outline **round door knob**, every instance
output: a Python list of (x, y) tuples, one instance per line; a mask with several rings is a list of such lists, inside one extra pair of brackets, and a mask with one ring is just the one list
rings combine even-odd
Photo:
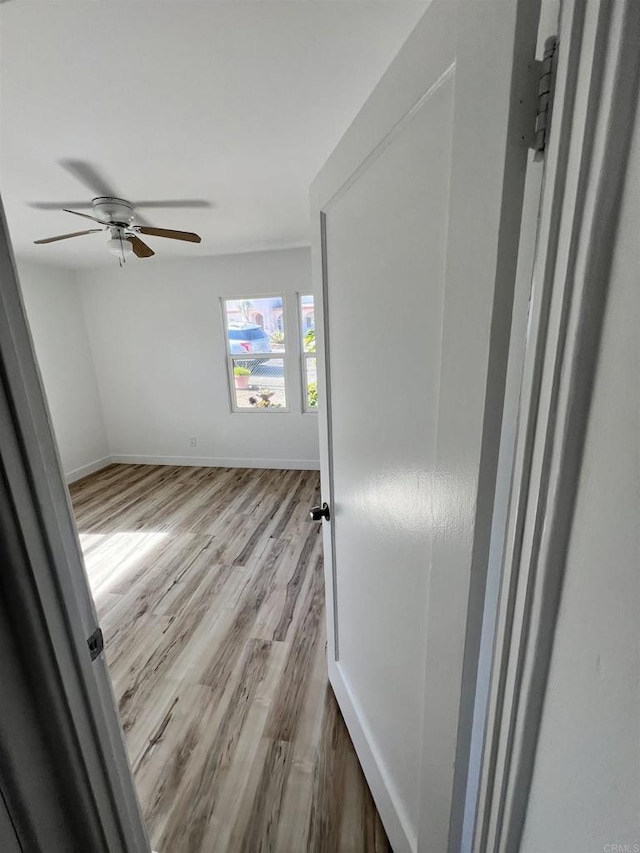
[(311, 521), (321, 521), (323, 518), (330, 521), (330, 513), (328, 504), (325, 502), (320, 506), (315, 506), (311, 508), (309, 515)]

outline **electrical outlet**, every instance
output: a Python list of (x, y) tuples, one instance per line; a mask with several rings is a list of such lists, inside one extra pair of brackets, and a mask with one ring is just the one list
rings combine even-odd
[(195, 437), (191, 437), (190, 440), (190, 446), (192, 447), (196, 447), (197, 445), (197, 438)]

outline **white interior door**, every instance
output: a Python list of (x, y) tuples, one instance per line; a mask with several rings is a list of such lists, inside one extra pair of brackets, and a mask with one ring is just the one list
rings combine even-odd
[(322, 487), (332, 515), (325, 523), (329, 669), (331, 681), (394, 850), (446, 851), (459, 835), (495, 477), (525, 171), (528, 114), (539, 8), (535, 0), (434, 1), (311, 187), (315, 288), (322, 295), (321, 386)]

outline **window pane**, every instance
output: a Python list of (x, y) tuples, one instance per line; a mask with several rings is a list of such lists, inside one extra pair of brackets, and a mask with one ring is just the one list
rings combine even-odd
[(306, 390), (307, 395), (306, 409), (316, 409), (318, 404), (317, 389), (317, 380), (316, 357), (305, 357), (305, 364)]
[(313, 295), (300, 295), (301, 328), (303, 344), (303, 348), (305, 352), (316, 352), (315, 335), (314, 300)]
[(227, 334), (227, 344), (231, 355), (241, 355), (246, 352), (284, 352), (284, 305), (282, 296), (239, 299), (229, 299), (224, 301), (225, 319)]
[(284, 367), (284, 358), (237, 359), (233, 358), (234, 386), (233, 391), (235, 402), (237, 408), (258, 410), (280, 408), (286, 408), (286, 401)]

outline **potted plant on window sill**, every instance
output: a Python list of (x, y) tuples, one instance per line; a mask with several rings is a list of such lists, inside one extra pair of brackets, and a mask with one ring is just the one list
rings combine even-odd
[(248, 369), (239, 365), (235, 365), (233, 369), (235, 385), (235, 389), (247, 389), (249, 386), (249, 377), (252, 372)]

